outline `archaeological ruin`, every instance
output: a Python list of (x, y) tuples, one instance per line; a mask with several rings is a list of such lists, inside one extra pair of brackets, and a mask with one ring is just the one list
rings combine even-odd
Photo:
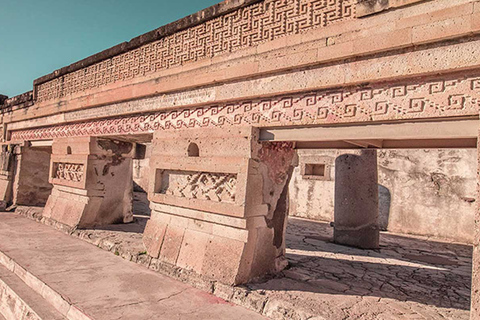
[[(478, 148), (480, 97), (480, 0), (228, 0), (33, 80), (33, 90), (13, 98), (0, 95), (1, 135), (0, 207), (10, 215), (0, 215), (0, 234), (19, 222), (20, 214), (35, 220), (39, 228), (60, 229), (156, 271), (160, 271), (274, 319), (356, 319), (369, 312), (372, 319), (402, 319), (408, 316), (426, 319), (480, 319), (480, 212), (478, 208)], [(0, 265), (6, 267), (13, 259), (0, 243)], [(250, 292), (239, 298), (241, 288)], [(67, 319), (79, 319), (65, 312)]]

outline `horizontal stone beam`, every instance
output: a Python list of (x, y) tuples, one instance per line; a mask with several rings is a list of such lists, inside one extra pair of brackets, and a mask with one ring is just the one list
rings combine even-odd
[(462, 119), (464, 120), (398, 123), (362, 125), (332, 126), (301, 128), (261, 129), (260, 136), (260, 141), (292, 141), (297, 142), (297, 148), (332, 148), (339, 149), (375, 147), (382, 148), (475, 148), (480, 121), (476, 119)]

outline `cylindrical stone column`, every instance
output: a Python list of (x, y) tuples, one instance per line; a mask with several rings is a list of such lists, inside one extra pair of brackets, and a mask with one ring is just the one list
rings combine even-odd
[(378, 185), (377, 162), (377, 154), (376, 150), (364, 150), (353, 150), (340, 153), (335, 162), (335, 194), (334, 217), (334, 242), (340, 244), (358, 247), (368, 249), (379, 248), (378, 208)]

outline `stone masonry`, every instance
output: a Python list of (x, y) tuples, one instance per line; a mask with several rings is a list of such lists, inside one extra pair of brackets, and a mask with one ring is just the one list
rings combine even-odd
[[(142, 236), (149, 258), (227, 285), (247, 283), (259, 277), (277, 273), (286, 267), (285, 250), (286, 219), (289, 208), (289, 185), (298, 156), (304, 149), (333, 149), (341, 153), (374, 154), (379, 149), (477, 148), (480, 100), (480, 0), (474, 0), (371, 0), (228, 0), (34, 80), (32, 91), (13, 98), (1, 97), (0, 139), (3, 146), (0, 179), (1, 205), (45, 205), (42, 219), (72, 230), (132, 221), (133, 164), (142, 159), (139, 145), (151, 145), (148, 162), (150, 174), (147, 190), (152, 215)], [(342, 242), (354, 246), (372, 240), (367, 247), (378, 245), (378, 211), (374, 210), (379, 199), (375, 181), (378, 174), (373, 156), (366, 169), (354, 164), (336, 165), (337, 217), (345, 217), (335, 222), (336, 231), (361, 231), (365, 233), (356, 243)], [(479, 267), (480, 226), (474, 225), (471, 320), (480, 318)], [(325, 176), (327, 164), (307, 163), (301, 169), (306, 176)], [(432, 222), (423, 228), (437, 228)]]

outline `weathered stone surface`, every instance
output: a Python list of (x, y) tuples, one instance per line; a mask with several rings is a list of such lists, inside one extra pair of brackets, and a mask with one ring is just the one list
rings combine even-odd
[(377, 154), (376, 150), (362, 150), (358, 151), (339, 152), (340, 154), (335, 161), (335, 194), (334, 217), (334, 240), (336, 243), (354, 246), (369, 249), (373, 249), (378, 248), (379, 244), (378, 209), (378, 185), (377, 162)]
[(29, 205), (34, 206), (45, 205), (53, 187), (49, 180), (49, 173), (51, 154), (51, 148), (36, 148), (27, 145), (23, 146), (19, 146), (15, 148), (15, 159), (13, 171), (15, 172), (13, 184), (13, 204), (18, 205)]
[[(284, 266), (284, 233), (291, 160), (295, 143), (259, 144), (251, 128), (334, 126), (353, 124), (423, 121), (441, 123), (446, 120), (477, 119), (480, 94), (478, 1), (356, 0), (321, 1), (317, 0), (239, 0), (225, 2), (86, 59), (35, 81), (33, 92), (6, 100), (2, 105), (1, 140), (13, 145), (25, 145), (30, 140), (54, 140), (50, 182), (55, 185), (45, 210), (45, 221), (54, 224), (65, 221), (70, 228), (131, 221), (131, 159), (122, 148), (131, 143), (101, 143), (94, 137), (107, 136), (133, 141), (155, 135), (149, 167), (153, 168), (148, 183), (153, 215), (169, 219), (152, 218), (146, 230), (145, 243), (152, 257), (136, 257), (143, 263), (157, 269), (162, 261), (206, 272), (205, 263), (211, 263), (216, 277), (228, 283), (240, 283)], [(186, 230), (204, 233), (214, 246), (232, 248), (234, 263), (222, 271), (218, 267), (223, 259), (209, 251), (207, 242), (204, 259), (197, 255), (188, 261)], [(273, 299), (267, 302), (258, 298), (258, 305), (265, 304), (268, 315), (286, 315), (291, 318), (306, 318), (305, 314), (285, 312), (284, 307)], [(456, 137), (454, 142), (472, 146), (472, 137)], [(305, 167), (312, 177), (327, 168)], [(60, 137), (73, 138), (66, 144), (59, 143)], [(105, 248), (116, 248), (113, 242), (105, 242)], [(334, 287), (331, 281), (321, 280), (326, 287)], [(117, 173), (127, 172), (128, 180)], [(447, 136), (443, 142), (448, 144), (452, 136)], [(423, 140), (417, 134), (410, 139)], [(396, 287), (389, 283), (386, 290)], [(409, 140), (403, 147), (411, 147)]]
[[(169, 134), (155, 135), (152, 152), (149, 197), (151, 202), (152, 218), (147, 224), (144, 234), (144, 243), (150, 255), (162, 261), (194, 271), (207, 278), (229, 284), (243, 283), (257, 276), (278, 271), (284, 268), (284, 254), (285, 250), (284, 231), (288, 208), (286, 197), (294, 152), (291, 144), (258, 143), (258, 130), (251, 128), (226, 130), (192, 130), (173, 132)], [(192, 143), (196, 146), (194, 155), (190, 154)]]
[(45, 207), (44, 216), (74, 228), (78, 227), (97, 226), (113, 223), (122, 223), (132, 221), (132, 199), (133, 195), (132, 174), (132, 144), (116, 140), (94, 138), (72, 139), (56, 139), (53, 144), (53, 153), (50, 168), (50, 182), (55, 186)]
[[(16, 266), (25, 270), (46, 287), (53, 288), (58, 295), (45, 294), (40, 297), (55, 305), (58, 311), (63, 310), (63, 317), (54, 316), (37, 318), (33, 317), (9, 317), (8, 320), (45, 320), (70, 319), (74, 320), (101, 319), (107, 320), (122, 319), (136, 319), (143, 320), (161, 317), (168, 319), (179, 317), (201, 319), (263, 319), (261, 315), (232, 304), (193, 287), (129, 262), (125, 261), (114, 255), (106, 255), (101, 250), (46, 226), (41, 225), (12, 213), (2, 213), (0, 228), (0, 252), (7, 251), (14, 261)], [(0, 313), (3, 313), (4, 292), (0, 281)], [(59, 299), (67, 304), (68, 308), (62, 303), (54, 303)], [(0, 277), (4, 280), (4, 274), (0, 268)], [(31, 289), (36, 290), (34, 285)]]
[(382, 232), (381, 249), (372, 251), (337, 245), (331, 242), (333, 235), (332, 229), (328, 224), (290, 217), (286, 233), (287, 245), (287, 256), (290, 262), (290, 268), (273, 278), (267, 278), (245, 286), (231, 287), (200, 277), (195, 273), (152, 259), (145, 259), (141, 233), (146, 221), (142, 218), (132, 224), (111, 226), (100, 229), (76, 230), (73, 235), (123, 258), (147, 266), (151, 269), (175, 278), (237, 304), (276, 319), (311, 319), (358, 317), (362, 316), (366, 319), (397, 319), (423, 317), (430, 319), (468, 319), (469, 291), (471, 280), (471, 247), (466, 245), (433, 241), (424, 237), (408, 237)]

